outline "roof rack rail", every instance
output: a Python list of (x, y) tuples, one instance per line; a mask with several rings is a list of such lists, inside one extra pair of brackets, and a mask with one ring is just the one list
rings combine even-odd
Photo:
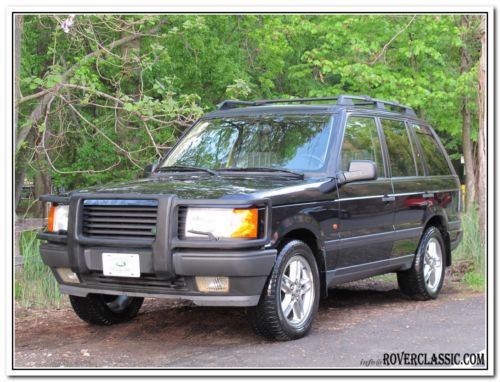
[[(357, 96), (351, 95), (339, 95), (337, 99), (337, 105), (353, 106), (357, 106), (372, 105), (379, 109), (386, 109), (385, 106), (387, 105), (391, 107), (402, 109), (407, 114), (412, 116), (416, 115), (415, 111), (409, 106), (403, 105), (395, 101), (389, 101), (371, 98), (370, 96), (364, 95)], [(352, 102), (357, 101), (359, 102)]]
[(388, 101), (372, 98), (366, 95), (347, 95), (343, 94), (338, 96), (330, 97), (304, 98), (280, 99), (248, 101), (234, 100), (226, 100), (217, 105), (218, 110), (225, 110), (235, 108), (239, 106), (262, 106), (271, 104), (282, 103), (310, 102), (327, 101), (336, 101), (336, 105), (351, 106), (373, 106), (378, 109), (386, 110), (386, 105), (390, 107), (402, 109), (407, 114), (413, 116), (417, 115), (411, 107), (401, 104), (395, 101)]
[(250, 101), (230, 100), (226, 100), (217, 105), (219, 110), (224, 110), (234, 108), (238, 106), (262, 106), (270, 104), (283, 103), (307, 102), (320, 101), (333, 100), (337, 100), (338, 97), (320, 97), (316, 98), (300, 98), (282, 99), (262, 100)]

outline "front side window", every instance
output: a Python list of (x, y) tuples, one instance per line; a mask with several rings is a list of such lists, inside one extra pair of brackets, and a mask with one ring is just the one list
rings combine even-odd
[(443, 152), (435, 138), (427, 127), (414, 124), (412, 126), (422, 149), (425, 160), (427, 164), (429, 175), (433, 176), (438, 175), (450, 175), (451, 173), (448, 163)]
[(394, 120), (381, 118), (381, 122), (387, 146), (392, 176), (394, 177), (411, 176), (417, 176), (417, 167), (414, 158), (413, 151), (408, 131), (403, 121)]
[(354, 160), (370, 160), (376, 163), (378, 176), (381, 177), (385, 175), (383, 164), (380, 141), (376, 124), (375, 119), (370, 117), (358, 117), (354, 116), (348, 118), (345, 130), (341, 153), (341, 170), (348, 171), (350, 162)]
[(252, 117), (233, 117), (202, 120), (190, 130), (161, 165), (161, 167), (178, 166), (192, 166), (210, 169), (241, 168), (270, 168), (296, 170), (305, 172), (310, 171), (318, 171), (324, 167), (328, 159), (327, 151), (330, 140), (332, 115), (328, 114), (309, 114), (307, 115), (263, 115)]

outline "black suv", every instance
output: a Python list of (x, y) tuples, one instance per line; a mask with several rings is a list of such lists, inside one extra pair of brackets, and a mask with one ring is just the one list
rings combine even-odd
[(432, 128), (417, 117), (411, 108), (397, 103), (360, 96), (342, 95), (328, 98), (248, 101), (223, 101), (217, 110), (205, 115), (190, 128), (158, 165), (148, 166), (142, 179), (80, 190), (63, 195), (49, 195), (42, 198), (52, 204), (47, 230), (39, 234), (42, 260), (52, 269), (63, 293), (68, 294), (77, 316), (90, 323), (107, 325), (128, 320), (136, 316), (145, 296), (190, 300), (198, 305), (247, 307), (255, 330), (266, 337), (287, 340), (300, 338), (310, 330), (321, 297), (326, 297), (331, 286), (394, 271), (402, 292), (412, 298), (422, 300), (436, 298), (443, 284), (446, 266), (451, 265), (451, 253), (461, 239), (459, 180), (443, 147)]

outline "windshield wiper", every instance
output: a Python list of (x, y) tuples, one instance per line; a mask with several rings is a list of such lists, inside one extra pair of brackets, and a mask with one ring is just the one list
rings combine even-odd
[(251, 167), (241, 168), (235, 167), (232, 167), (228, 168), (220, 168), (216, 170), (219, 171), (242, 172), (278, 172), (283, 173), (288, 175), (292, 175), (297, 178), (304, 179), (304, 174), (302, 173), (284, 169), (269, 167)]
[(155, 171), (162, 172), (166, 172), (170, 171), (179, 172), (187, 171), (194, 172), (198, 171), (199, 172), (204, 172), (208, 173), (212, 175), (217, 175), (217, 173), (216, 172), (209, 169), (199, 167), (187, 166), (167, 166), (165, 167), (156, 168), (158, 169)]

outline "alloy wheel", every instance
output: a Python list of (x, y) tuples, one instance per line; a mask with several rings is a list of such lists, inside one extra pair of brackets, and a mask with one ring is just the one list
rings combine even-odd
[(310, 265), (306, 259), (298, 254), (289, 259), (284, 269), (281, 279), (281, 309), (284, 317), (289, 324), (296, 327), (304, 323), (310, 315), (314, 301), (314, 281)]
[(424, 257), (424, 280), (427, 287), (430, 292), (435, 292), (439, 287), (442, 275), (442, 269), (443, 265), (442, 258), (442, 251), (441, 246), (439, 242), (436, 238), (432, 237), (429, 240), (426, 246)]

